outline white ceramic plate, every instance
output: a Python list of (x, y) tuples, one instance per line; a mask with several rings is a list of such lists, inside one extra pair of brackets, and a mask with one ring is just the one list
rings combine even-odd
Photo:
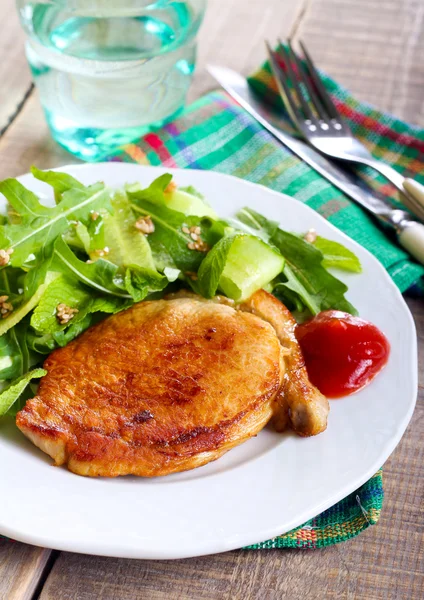
[[(192, 471), (155, 479), (128, 477), (113, 479), (92, 479), (76, 476), (65, 469), (52, 467), (50, 459), (27, 440), (8, 418), (0, 423), (0, 476), (1, 488), (0, 533), (20, 541), (61, 550), (131, 558), (161, 559), (180, 558), (226, 551), (264, 540), (288, 531), (320, 513), (359, 487), (381, 467), (401, 438), (413, 412), (417, 390), (416, 334), (412, 317), (399, 292), (377, 260), (310, 209), (293, 199), (239, 179), (212, 172), (166, 169), (125, 164), (107, 163), (62, 168), (88, 184), (101, 179), (114, 187), (137, 180), (146, 185), (163, 172), (173, 172), (178, 185), (193, 185), (203, 193), (221, 216), (230, 216), (243, 206), (248, 206), (281, 223), (285, 229), (301, 232), (313, 227), (323, 236), (342, 242), (360, 257), (363, 267), (362, 275), (338, 274), (349, 286), (348, 298), (359, 310), (362, 317), (373, 322), (388, 336), (392, 349), (388, 365), (370, 386), (354, 396), (332, 401), (327, 432), (316, 437), (303, 439), (292, 434), (278, 434), (267, 428), (255, 438), (232, 450), (217, 461)], [(49, 188), (26, 174), (20, 180), (36, 192), (49, 196)]]

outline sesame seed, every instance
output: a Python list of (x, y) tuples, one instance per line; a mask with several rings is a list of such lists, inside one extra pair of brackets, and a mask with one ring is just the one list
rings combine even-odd
[(56, 316), (60, 324), (66, 324), (79, 312), (78, 309), (70, 307), (63, 303), (59, 303), (56, 308)]
[(98, 219), (99, 215), (99, 213), (95, 211), (92, 211), (91, 214), (91, 219), (94, 221)]
[(199, 236), (196, 233), (192, 232), (190, 234), (191, 239), (194, 239), (192, 240), (197, 241)]
[(2, 249), (0, 249), (0, 266), (5, 266), (9, 263), (10, 259), (10, 256), (6, 250)]
[(187, 245), (188, 248), (192, 250), (195, 250), (196, 248), (196, 244), (193, 242), (189, 242)]
[(171, 193), (176, 190), (177, 186), (175, 183), (176, 182), (171, 181), (167, 186), (164, 191), (166, 193)]
[(310, 243), (314, 243), (316, 241), (317, 237), (317, 233), (315, 229), (313, 228), (312, 228), (308, 230), (304, 236), (304, 240)]
[(0, 297), (0, 304), (6, 302), (9, 298), (9, 296), (5, 295), (1, 296)]
[(194, 281), (196, 281), (198, 278), (198, 276), (196, 272), (187, 271), (185, 274), (187, 277)]
[(146, 235), (154, 232), (155, 231), (155, 227), (153, 222), (150, 216), (146, 214), (146, 216), (138, 218), (136, 222), (135, 223), (135, 228), (142, 233)]
[(188, 227), (184, 226), (182, 228), (182, 232), (186, 234), (190, 234), (190, 229)]

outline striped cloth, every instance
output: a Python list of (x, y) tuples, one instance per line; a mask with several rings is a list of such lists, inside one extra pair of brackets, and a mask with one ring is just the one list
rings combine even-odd
[[(397, 244), (393, 232), (379, 226), (375, 220), (332, 185), (280, 144), (234, 101), (225, 92), (212, 92), (186, 108), (179, 118), (159, 129), (154, 130), (135, 143), (125, 146), (109, 160), (173, 167), (215, 170), (249, 180), (290, 195), (307, 204), (374, 254), (387, 270), (402, 293), (414, 285), (421, 285), (424, 268), (413, 261)], [(338, 108), (350, 124), (355, 135), (360, 138), (375, 156), (388, 162), (397, 170), (424, 183), (424, 130), (409, 125), (353, 98), (348, 91), (323, 74), (325, 84)], [(319, 548), (350, 539), (379, 520), (383, 499), (382, 472), (380, 471), (357, 491), (306, 524), (274, 539), (253, 545), (248, 549), (277, 548)], [(248, 80), (253, 88), (275, 107), (281, 105), (268, 63)], [(370, 169), (363, 168), (361, 174), (372, 186), (396, 200), (396, 192), (385, 180)]]

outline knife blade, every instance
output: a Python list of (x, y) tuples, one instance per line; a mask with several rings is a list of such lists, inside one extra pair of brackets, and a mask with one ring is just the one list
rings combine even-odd
[(383, 196), (368, 190), (363, 182), (323, 156), (312, 147), (288, 134), (271, 122), (272, 112), (259, 101), (243, 76), (229, 68), (217, 66), (208, 65), (207, 70), (222, 87), (253, 117), (278, 140), (334, 185), (382, 221), (391, 225), (400, 233), (410, 224), (415, 223), (412, 216), (407, 212), (396, 208)]

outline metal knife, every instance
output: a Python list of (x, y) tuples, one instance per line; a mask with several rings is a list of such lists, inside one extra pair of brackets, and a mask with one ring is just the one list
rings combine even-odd
[(420, 262), (424, 265), (424, 225), (418, 222), (406, 211), (394, 208), (388, 200), (383, 196), (368, 190), (360, 180), (323, 156), (310, 146), (286, 133), (271, 122), (272, 113), (262, 105), (250, 88), (245, 78), (238, 73), (228, 68), (211, 65), (207, 67), (209, 72), (228, 93), (269, 132), (295, 154), (338, 188), (382, 221), (389, 224), (395, 228), (401, 245)]

